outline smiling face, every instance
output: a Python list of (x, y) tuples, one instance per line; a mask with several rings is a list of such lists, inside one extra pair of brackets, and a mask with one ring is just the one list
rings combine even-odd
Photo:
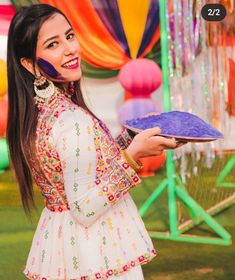
[(38, 35), (38, 39), (36, 51), (36, 62), (39, 68), (44, 75), (48, 78), (53, 81), (62, 82), (68, 82), (75, 81), (79, 80), (81, 76), (80, 59), (80, 46), (72, 28), (64, 16), (58, 13), (56, 13), (42, 24), (41, 28)]

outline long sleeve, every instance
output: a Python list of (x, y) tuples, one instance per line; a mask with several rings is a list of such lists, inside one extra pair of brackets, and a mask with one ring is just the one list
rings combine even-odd
[(97, 159), (96, 148), (94, 138), (93, 121), (90, 116), (81, 109), (77, 110), (62, 112), (53, 127), (52, 132), (52, 138), (59, 156), (61, 162), (64, 181), (65, 192), (72, 215), (77, 222), (87, 227), (94, 223), (97, 219), (122, 197), (130, 188), (140, 183), (140, 179), (133, 169), (118, 155), (111, 161), (100, 178), (96, 178)]

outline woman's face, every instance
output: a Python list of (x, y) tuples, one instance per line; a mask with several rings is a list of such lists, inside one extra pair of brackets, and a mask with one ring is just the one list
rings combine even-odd
[(37, 64), (42, 71), (49, 79), (53, 81), (64, 82), (69, 82), (79, 80), (81, 76), (80, 59), (80, 46), (72, 28), (63, 15), (56, 13), (42, 24), (41, 28), (39, 32), (36, 53), (36, 60)]

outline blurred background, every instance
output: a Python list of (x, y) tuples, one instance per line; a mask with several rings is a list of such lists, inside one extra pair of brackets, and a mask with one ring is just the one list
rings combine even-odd
[[(131, 192), (159, 254), (152, 262), (144, 267), (145, 279), (168, 280), (190, 279), (215, 280), (235, 280), (234, 262), (235, 256), (234, 240), (235, 236), (234, 218), (235, 214), (235, 35), (235, 4), (233, 0), (216, 1), (194, 0), (171, 0), (167, 1), (149, 0), (40, 0), (26, 0), (14, 1), (0, 0), (0, 234), (0, 279), (8, 280), (25, 279), (22, 273), (32, 239), (43, 205), (37, 186), (34, 186), (38, 210), (34, 212), (32, 221), (28, 220), (23, 212), (15, 178), (9, 157), (6, 136), (7, 110), (8, 105), (7, 98), (6, 51), (8, 29), (12, 17), (20, 7), (34, 3), (46, 3), (56, 6), (64, 12), (70, 20), (79, 39), (82, 51), (82, 90), (89, 107), (108, 125), (114, 137), (118, 135), (125, 121), (153, 112), (158, 113), (175, 110), (184, 111), (195, 114), (223, 133), (225, 139), (203, 143), (190, 143), (173, 152), (169, 151), (161, 156), (143, 159), (145, 167), (141, 173), (142, 184)], [(201, 10), (204, 5), (212, 3), (222, 4), (226, 10), (226, 17), (220, 22), (205, 21), (201, 15)]]

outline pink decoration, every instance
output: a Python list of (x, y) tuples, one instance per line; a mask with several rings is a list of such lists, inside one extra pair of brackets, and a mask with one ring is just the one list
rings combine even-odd
[(152, 92), (160, 86), (162, 82), (162, 73), (160, 67), (154, 62), (148, 59), (142, 58), (140, 59), (136, 59), (132, 60), (126, 64), (121, 70), (119, 74), (119, 80), (122, 86), (128, 91), (133, 94), (134, 98), (148, 98)]
[(9, 27), (11, 20), (15, 13), (15, 8), (10, 4), (0, 4), (0, 35), (7, 35)]

